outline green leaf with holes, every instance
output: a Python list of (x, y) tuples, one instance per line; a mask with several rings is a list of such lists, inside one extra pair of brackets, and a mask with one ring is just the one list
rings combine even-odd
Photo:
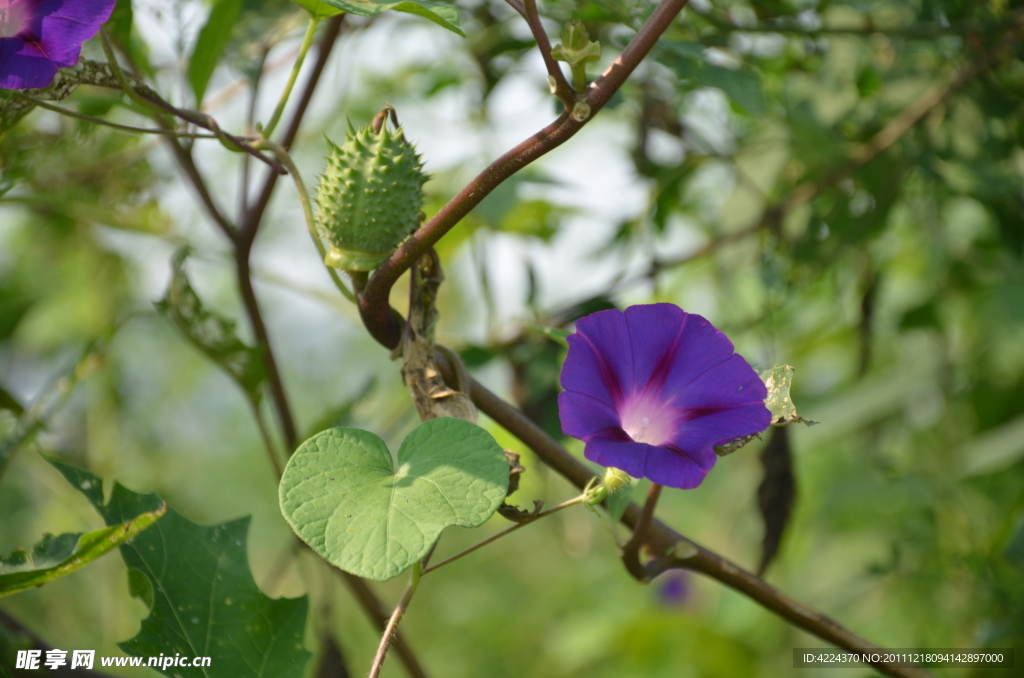
[[(193, 523), (170, 507), (155, 525), (119, 547), (129, 571), (129, 591), (151, 610), (135, 637), (117, 645), (130, 656), (211, 657), (207, 667), (171, 666), (160, 670), (166, 675), (182, 678), (302, 678), (310, 654), (303, 646), (308, 603), (306, 597), (270, 599), (258, 589), (248, 566), (246, 550), (248, 517), (208, 527)], [(50, 463), (90, 501), (108, 525), (120, 524), (165, 505), (156, 494), (141, 495), (115, 483), (106, 502), (100, 480), (90, 472), (50, 459)]]
[(491, 435), (478, 426), (459, 419), (439, 418), (424, 422), (405, 438), (394, 461), (385, 443), (375, 434), (355, 428), (335, 428), (319, 433), (303, 443), (289, 461), (282, 478), (279, 494), (283, 514), (298, 536), (329, 562), (353, 574), (380, 582), (396, 576), (425, 556), (447, 526), (475, 527), (486, 521), (503, 502), (508, 489), (509, 465), (504, 452)]
[(402, 0), (398, 2), (382, 2), (374, 0), (294, 0), (298, 4), (317, 17), (326, 17), (345, 12), (361, 16), (375, 16), (389, 10), (414, 14), (425, 18), (463, 37), (466, 36), (459, 27), (460, 22), (458, 8), (452, 5), (429, 2), (422, 0)]
[(764, 382), (767, 390), (765, 405), (770, 411), (772, 416), (771, 426), (783, 426), (794, 423), (803, 423), (809, 426), (818, 423), (806, 419), (798, 414), (790, 394), (794, 370), (793, 366), (785, 365), (775, 365), (772, 369), (762, 371), (759, 375)]
[(143, 513), (125, 522), (88, 533), (67, 533), (56, 536), (47, 533), (30, 551), (19, 548), (6, 557), (0, 555), (0, 597), (42, 585), (76, 571), (138, 535), (141, 531), (151, 526), (167, 511), (164, 505), (156, 510)]
[(154, 304), (157, 311), (171, 321), (193, 345), (225, 371), (243, 390), (252, 403), (258, 405), (262, 395), (262, 387), (267, 378), (260, 350), (245, 344), (236, 335), (234, 322), (206, 308), (193, 288), (185, 271), (185, 264), (190, 252), (188, 248), (181, 248), (172, 257), (172, 277), (164, 298)]

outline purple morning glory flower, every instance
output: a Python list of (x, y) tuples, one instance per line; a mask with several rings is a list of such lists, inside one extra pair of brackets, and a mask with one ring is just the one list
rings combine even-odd
[(0, 0), (0, 88), (7, 89), (43, 88), (51, 84), (59, 67), (71, 67), (78, 61), (82, 43), (94, 36), (109, 17), (115, 4), (115, 0)]
[(564, 392), (559, 395), (559, 412), (563, 433), (585, 441), (585, 458), (602, 465), (621, 469), (635, 477), (645, 477), (661, 485), (684, 489), (698, 487), (717, 459), (713, 447), (768, 428), (772, 416), (765, 406), (766, 387), (724, 334), (701, 316), (687, 313), (673, 304), (631, 306), (624, 312), (606, 309), (583, 318), (576, 322), (576, 332), (568, 337), (569, 351), (560, 376)]
[(687, 573), (677, 569), (672, 569), (657, 577), (654, 582), (658, 599), (664, 606), (672, 608), (681, 608), (686, 604), (689, 598), (690, 590)]

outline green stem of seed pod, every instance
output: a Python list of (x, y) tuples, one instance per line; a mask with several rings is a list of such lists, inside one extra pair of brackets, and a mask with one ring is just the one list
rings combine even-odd
[(310, 19), (306, 33), (288, 80), (275, 110), (270, 120), (262, 133), (266, 138), (270, 138), (281, 118), (290, 96), (304, 61), (305, 57), (313, 42), (315, 31), (321, 19), (315, 16)]
[[(316, 248), (322, 263), (326, 254), (326, 249), (321, 241), (317, 230), (310, 197), (303, 180), (291, 157), (283, 147), (265, 138), (255, 143), (253, 147), (273, 152), (279, 161), (293, 178), (299, 197), (309, 234)], [(335, 285), (348, 300), (355, 303), (356, 299), (352, 291), (347, 288), (336, 269), (325, 265), (327, 271)]]

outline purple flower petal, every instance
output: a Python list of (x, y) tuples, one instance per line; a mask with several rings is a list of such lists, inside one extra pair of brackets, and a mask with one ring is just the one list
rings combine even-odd
[(681, 489), (691, 489), (700, 485), (716, 461), (716, 456), (712, 448), (689, 449), (672, 445), (651, 447), (647, 457), (643, 476), (658, 484)]
[(586, 458), (600, 465), (618, 468), (635, 477), (644, 477), (644, 471), (648, 454), (654, 447), (646, 444), (633, 442), (628, 440), (623, 441), (600, 437), (594, 438), (587, 442), (584, 453)]
[[(632, 388), (634, 379), (630, 347), (630, 337), (625, 318), (621, 312), (614, 309), (610, 309), (592, 314), (577, 321), (575, 337), (582, 339), (591, 351), (597, 364), (599, 375), (604, 382), (613, 400), (621, 398), (624, 393)], [(563, 382), (563, 388), (568, 388)]]
[(563, 432), (567, 434), (584, 440), (595, 435), (604, 435), (609, 438), (621, 431), (619, 416), (616, 410), (610, 405), (585, 393), (565, 391), (558, 395), (558, 403)]
[[(584, 393), (593, 398), (601, 400), (610, 405), (614, 404), (616, 397), (622, 397), (617, 388), (618, 383), (612, 374), (611, 367), (598, 360), (590, 344), (577, 332), (567, 338), (570, 348), (560, 376), (561, 384), (564, 390)], [(617, 387), (615, 396), (610, 389), (609, 380)], [(609, 379), (605, 379), (605, 372), (609, 373)]]
[(627, 308), (624, 314), (630, 335), (635, 382), (638, 387), (643, 388), (647, 386), (653, 377), (658, 380), (665, 374), (668, 367), (673, 363), (684, 335), (684, 327), (690, 316), (674, 305), (664, 304), (634, 306)]
[(565, 392), (559, 395), (559, 409), (563, 432), (586, 442), (585, 456), (591, 460), (664, 485), (686, 489), (698, 486), (717, 460), (712, 446), (766, 429), (772, 416), (764, 405), (767, 390), (752, 368), (737, 354), (728, 338), (701, 316), (688, 314), (670, 303), (631, 307), (623, 313), (616, 310), (600, 311), (577, 322), (577, 332), (569, 337), (569, 350), (560, 379)]
[(116, 0), (3, 0), (10, 13), (6, 16), (10, 23), (0, 18), (0, 73), (0, 87), (8, 89), (42, 88), (50, 84), (59, 67), (73, 66), (79, 58), (82, 43), (94, 36), (112, 12)]
[(752, 403), (762, 403), (767, 396), (767, 391), (765, 385), (745, 360), (739, 354), (732, 354), (727, 359), (708, 369), (677, 392), (673, 399), (673, 404), (683, 410), (718, 409), (739, 406)]
[[(726, 336), (703, 317), (695, 314), (687, 314), (687, 324), (671, 365), (663, 376), (663, 389), (677, 394), (687, 387), (702, 374), (724, 362), (734, 355), (734, 346)], [(751, 374), (756, 375), (751, 368)]]
[(39, 88), (48, 86), (52, 81), (58, 69), (48, 59), (44, 58), (35, 46), (18, 37), (0, 38), (0, 88), (7, 89), (20, 89)]

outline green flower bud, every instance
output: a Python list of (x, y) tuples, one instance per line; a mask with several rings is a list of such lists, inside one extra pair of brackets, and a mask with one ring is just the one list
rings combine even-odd
[(608, 467), (604, 475), (603, 482), (604, 486), (607, 487), (609, 493), (612, 494), (622, 488), (630, 485), (632, 480), (631, 476), (625, 472), (617, 468), (612, 467)]
[[(562, 42), (551, 51), (554, 59), (569, 63), (573, 75), (574, 87), (579, 94), (585, 92), (587, 85), (585, 67), (586, 63), (600, 60), (601, 47), (599, 42), (591, 41), (584, 25), (576, 19), (564, 27), (561, 36)], [(589, 117), (589, 106), (585, 115), (576, 121), (582, 121)]]
[(562, 43), (554, 48), (552, 54), (556, 60), (566, 61), (571, 65), (593, 61), (597, 61), (600, 57), (601, 52), (600, 43), (591, 41), (585, 26), (578, 20), (573, 20), (564, 27), (561, 34)]
[(320, 179), (316, 199), (318, 207), (317, 221), (321, 236), (329, 244), (325, 262), (336, 269), (364, 271), (371, 270), (383, 262), (418, 225), (423, 201), (422, 187), (428, 176), (423, 172), (421, 158), (404, 138), (401, 128), (391, 132), (385, 127), (376, 135), (369, 126), (356, 131), (350, 125), (343, 144), (339, 147), (328, 140), (327, 165)]
[(631, 477), (623, 471), (612, 467), (608, 467), (602, 480), (600, 482), (595, 478), (587, 485), (583, 492), (584, 498), (583, 503), (592, 506), (602, 503), (608, 496), (625, 487), (631, 483)]

